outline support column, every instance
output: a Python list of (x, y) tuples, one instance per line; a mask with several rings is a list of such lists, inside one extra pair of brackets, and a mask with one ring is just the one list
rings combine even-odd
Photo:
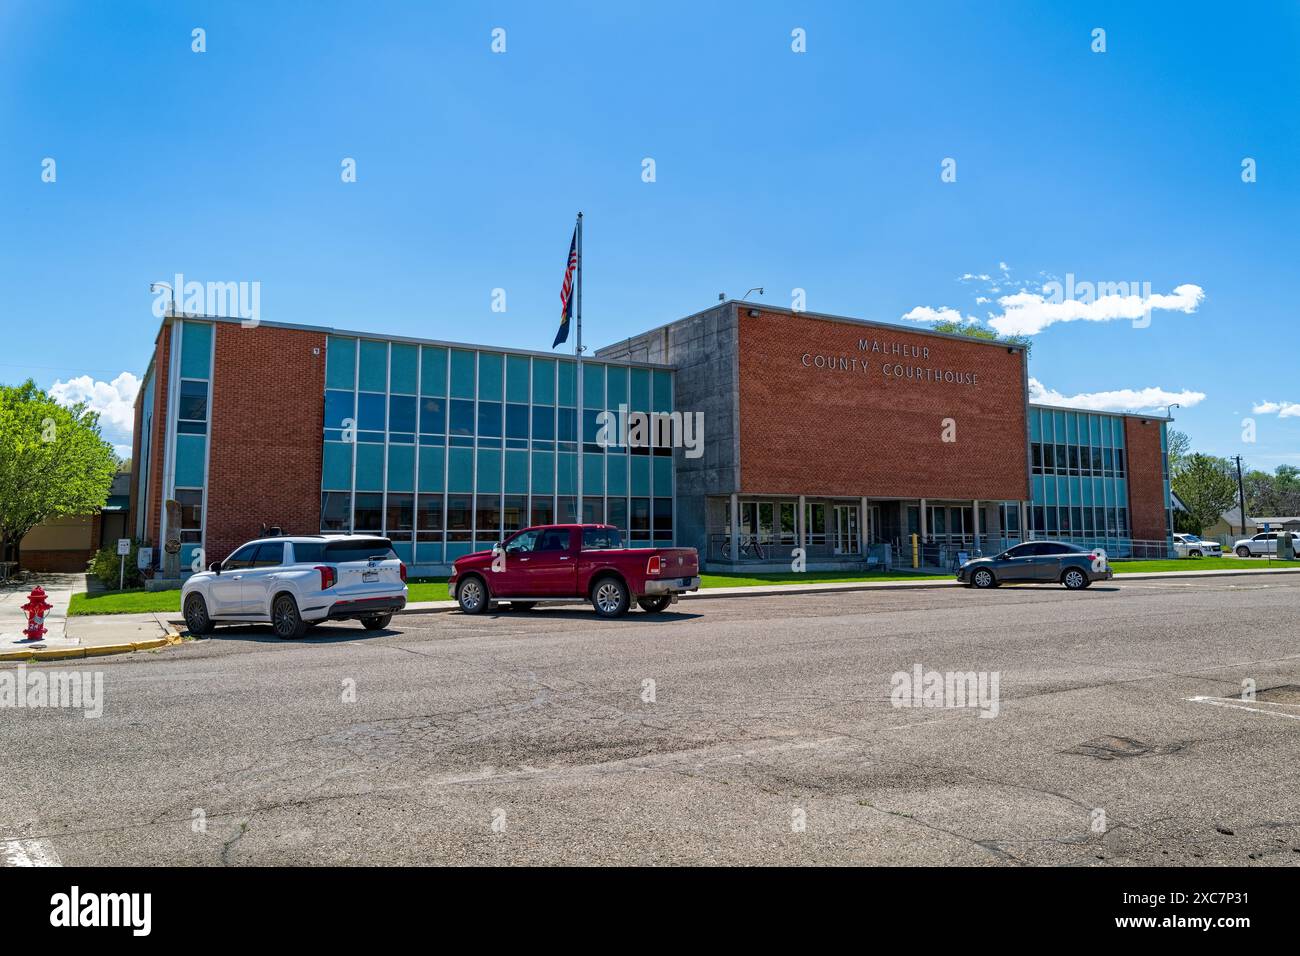
[(868, 526), (868, 520), (870, 512), (867, 497), (863, 496), (860, 500), (859, 541), (859, 553), (864, 559), (867, 557), (868, 545), (870, 538)]
[(979, 500), (973, 500), (973, 551), (980, 551), (980, 504)]
[(737, 562), (739, 558), (739, 506), (737, 493), (731, 493), (730, 498), (730, 537), (728, 547), (730, 561)]
[(921, 542), (924, 543), (927, 536), (927, 500), (923, 498), (919, 500), (919, 531)]
[(805, 496), (801, 494), (798, 498), (796, 521), (796, 526), (797, 546), (802, 549), (806, 549), (805, 506)]

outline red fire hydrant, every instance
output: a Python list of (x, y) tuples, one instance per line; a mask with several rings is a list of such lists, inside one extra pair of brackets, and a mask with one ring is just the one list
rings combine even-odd
[(46, 601), (46, 594), (41, 587), (37, 585), (29, 595), (29, 601), (21, 609), (29, 616), (29, 623), (24, 632), (26, 641), (40, 641), (46, 632), (44, 624), (45, 614), (54, 607)]

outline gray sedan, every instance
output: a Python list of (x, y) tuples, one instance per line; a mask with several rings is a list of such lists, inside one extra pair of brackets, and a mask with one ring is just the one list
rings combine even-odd
[(1084, 589), (1096, 580), (1108, 580), (1114, 577), (1104, 552), (1096, 549), (1087, 549), (1068, 543), (1045, 541), (1034, 541), (1017, 545), (996, 556), (978, 558), (968, 561), (959, 568), (956, 577), (959, 582), (978, 588), (991, 588), (1003, 583), (1059, 583), (1070, 589)]

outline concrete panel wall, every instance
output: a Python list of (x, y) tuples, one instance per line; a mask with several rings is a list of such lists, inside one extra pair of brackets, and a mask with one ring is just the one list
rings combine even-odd
[(703, 413), (704, 453), (701, 458), (687, 458), (679, 448), (675, 453), (677, 510), (676, 537), (678, 544), (706, 551), (705, 495), (728, 494), (740, 488), (737, 334), (736, 306), (730, 302), (597, 351), (597, 358), (670, 364), (676, 367), (674, 409), (686, 413)]

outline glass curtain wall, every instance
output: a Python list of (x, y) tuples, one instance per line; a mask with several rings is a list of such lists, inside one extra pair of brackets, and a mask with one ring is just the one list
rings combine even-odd
[[(672, 412), (672, 372), (585, 361), (580, 404), (575, 361), (486, 350), (331, 336), (327, 348), (321, 518), (321, 531), (383, 533), (391, 538), (400, 557), (412, 564), (445, 564), (470, 551), (485, 549), (526, 525), (578, 520), (580, 503), (582, 521), (615, 524), (634, 545), (670, 546), (674, 539), (674, 473), (671, 447), (627, 448), (598, 442), (600, 411)], [(578, 469), (583, 468), (583, 502), (578, 501)]]

